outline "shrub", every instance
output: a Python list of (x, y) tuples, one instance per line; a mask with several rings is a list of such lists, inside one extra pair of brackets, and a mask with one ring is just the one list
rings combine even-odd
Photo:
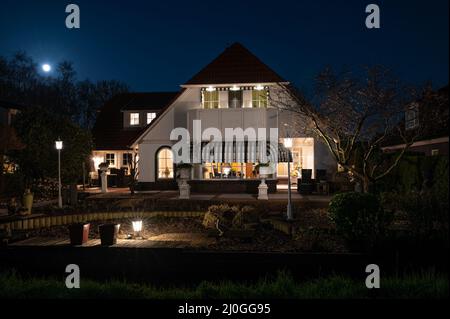
[[(412, 233), (417, 239), (429, 239), (433, 236), (441, 236), (448, 239), (448, 211), (443, 201), (439, 200), (439, 197), (430, 190), (427, 190), (422, 192), (412, 192), (407, 194), (399, 195), (397, 199), (397, 206), (399, 210), (406, 214), (406, 215), (411, 227)], [(448, 198), (447, 200), (447, 208), (448, 206)]]
[(374, 194), (364, 193), (349, 192), (335, 195), (330, 203), (328, 212), (331, 219), (335, 222), (338, 233), (351, 244), (358, 244), (365, 248), (371, 248), (385, 233), (387, 227), (392, 220), (392, 214), (386, 213), (382, 210), (379, 200)]
[(236, 228), (241, 228), (246, 224), (250, 224), (257, 223), (259, 220), (259, 216), (257, 210), (252, 206), (247, 205), (247, 206), (242, 207), (239, 212), (235, 215), (232, 221), (232, 226)]

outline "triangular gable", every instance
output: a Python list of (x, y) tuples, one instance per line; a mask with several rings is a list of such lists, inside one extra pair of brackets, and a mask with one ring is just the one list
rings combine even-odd
[(224, 50), (225, 51), (184, 84), (187, 85), (227, 84), (242, 83), (273, 83), (286, 82), (283, 78), (265, 64), (257, 57), (242, 45), (239, 43), (235, 43)]

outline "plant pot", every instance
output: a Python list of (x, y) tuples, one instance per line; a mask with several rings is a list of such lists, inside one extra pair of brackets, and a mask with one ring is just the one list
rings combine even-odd
[(112, 223), (113, 224), (103, 224), (99, 226), (99, 230), (101, 241), (101, 245), (104, 246), (108, 246), (115, 245), (117, 242), (117, 238), (120, 226), (120, 224), (116, 224)]
[(191, 176), (190, 172), (191, 172), (190, 168), (181, 168), (179, 171), (179, 178), (182, 179), (190, 179), (190, 174)]
[(75, 224), (69, 225), (70, 241), (71, 245), (82, 245), (88, 241), (90, 225), (89, 223), (77, 223), (79, 224)]
[(271, 167), (269, 166), (260, 166), (259, 169), (259, 174), (261, 178), (267, 178), (271, 173)]
[(34, 194), (29, 191), (31, 190), (26, 190), (26, 191), (23, 196), (23, 205), (25, 209), (25, 213), (26, 215), (30, 215), (31, 214), (33, 202)]

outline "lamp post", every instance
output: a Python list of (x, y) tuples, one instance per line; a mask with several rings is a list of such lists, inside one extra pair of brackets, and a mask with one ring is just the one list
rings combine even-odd
[(60, 154), (63, 147), (63, 142), (59, 139), (55, 142), (55, 146), (58, 152), (58, 207), (61, 208), (62, 208), (62, 200), (61, 187), (62, 189), (61, 182), (61, 165)]
[(289, 127), (287, 123), (284, 124), (285, 128), (285, 133), (286, 137), (284, 139), (284, 145), (288, 150), (288, 180), (288, 194), (287, 215), (287, 220), (289, 221), (293, 220), (292, 204), (291, 191), (291, 174), (290, 170), (291, 158), (291, 153), (290, 149), (292, 148), (293, 144), (293, 139), (292, 139), (289, 131)]

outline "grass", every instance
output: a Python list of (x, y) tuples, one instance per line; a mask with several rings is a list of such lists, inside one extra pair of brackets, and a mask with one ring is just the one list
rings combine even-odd
[(67, 289), (63, 279), (51, 278), (40, 278), (23, 276), (14, 271), (0, 272), (0, 298), (18, 298), (23, 299), (46, 298), (59, 298), (63, 299), (82, 298), (105, 298), (152, 299), (268, 299), (358, 299), (373, 298), (376, 292), (376, 298), (408, 299), (423, 298), (449, 298), (449, 285), (447, 275), (437, 274), (431, 271), (418, 274), (413, 274), (398, 278), (381, 278), (381, 288), (375, 292), (367, 289), (363, 280), (358, 280), (337, 276), (300, 283), (295, 281), (289, 273), (279, 272), (274, 279), (262, 279), (254, 284), (228, 281), (215, 283), (211, 282), (203, 282), (194, 287), (158, 287), (145, 284), (135, 284), (122, 281), (98, 282), (90, 280), (81, 280), (81, 289)]

